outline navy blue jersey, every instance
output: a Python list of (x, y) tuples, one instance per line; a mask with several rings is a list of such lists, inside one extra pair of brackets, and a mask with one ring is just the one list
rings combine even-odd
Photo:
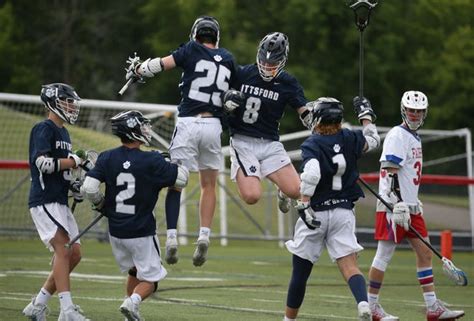
[(236, 109), (229, 120), (230, 134), (238, 134), (260, 138), (264, 138), (277, 141), (279, 138), (279, 121), (283, 116), (286, 105), (291, 107), (297, 109), (305, 105), (307, 101), (304, 95), (303, 89), (296, 79), (292, 76), (284, 71), (279, 74), (278, 77), (269, 82), (263, 80), (260, 75), (256, 64), (241, 66), (237, 72), (235, 82), (231, 84), (235, 88), (246, 94), (247, 98), (245, 107)]
[(210, 112), (216, 117), (221, 117), (223, 113), (222, 108), (221, 93), (229, 89), (229, 85), (236, 70), (236, 65), (234, 58), (230, 52), (223, 48), (209, 48), (195, 41), (190, 41), (177, 49), (172, 54), (176, 64), (183, 69), (180, 85), (182, 99), (178, 107), (179, 112), (178, 116), (183, 117), (194, 116), (199, 113), (206, 112)]
[(311, 207), (316, 211), (321, 211), (338, 207), (352, 209), (355, 201), (364, 196), (363, 191), (356, 182), (359, 176), (357, 165), (357, 161), (362, 155), (364, 146), (366, 142), (365, 138), (360, 130), (352, 131), (348, 129), (343, 129), (335, 135), (320, 135), (315, 133), (308, 137), (302, 145), (303, 168), (307, 161), (314, 158), (318, 160), (320, 165), (321, 177), (314, 194), (311, 198)]
[(72, 151), (72, 147), (69, 133), (65, 127), (59, 127), (51, 120), (47, 119), (35, 125), (32, 129), (30, 134), (29, 149), (29, 161), (31, 177), (31, 185), (28, 204), (30, 208), (40, 205), (56, 202), (67, 206), (69, 183), (70, 185), (70, 169), (49, 174), (40, 173), (35, 163), (36, 159), (42, 155), (54, 158), (67, 158)]
[(174, 185), (177, 177), (177, 165), (166, 162), (159, 152), (146, 152), (136, 148), (132, 149), (122, 146), (99, 154), (95, 167), (86, 174), (106, 184), (104, 209), (109, 220), (109, 230), (111, 235), (118, 238), (134, 238), (152, 235), (156, 234), (156, 222), (153, 212), (161, 188)]

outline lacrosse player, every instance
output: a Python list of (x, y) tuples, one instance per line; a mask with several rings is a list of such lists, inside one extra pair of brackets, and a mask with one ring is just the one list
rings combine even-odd
[[(196, 19), (192, 27), (190, 35), (190, 41), (177, 49), (170, 55), (163, 58), (148, 59), (142, 63), (131, 59), (125, 79), (151, 77), (164, 70), (168, 70), (177, 66), (182, 68), (183, 72), (180, 84), (182, 99), (178, 107), (178, 119), (169, 150), (172, 161), (181, 163), (194, 172), (199, 172), (201, 191), (199, 206), (200, 220), (200, 228), (196, 249), (193, 255), (193, 265), (200, 266), (206, 261), (210, 234), (216, 203), (216, 182), (222, 158), (221, 145), (221, 135), (222, 131), (221, 120), (223, 115), (221, 93), (229, 89), (229, 84), (235, 72), (236, 64), (231, 53), (223, 48), (219, 48), (220, 27), (216, 19), (209, 16), (201, 16)], [(181, 189), (171, 188), (168, 192), (165, 203), (167, 226), (167, 235), (165, 261), (169, 264), (174, 264), (178, 261), (177, 250), (177, 225), (180, 203)]]
[(231, 139), (231, 179), (237, 183), (240, 196), (248, 204), (254, 204), (262, 197), (262, 191), (260, 179), (265, 176), (278, 186), (279, 190), (278, 194), (280, 210), (285, 213), (289, 211), (289, 201), (288, 196), (296, 200), (299, 196), (300, 179), (287, 154), (283, 145), (279, 140), (279, 121), (283, 116), (286, 105), (289, 105), (299, 113), (306, 116), (306, 124), (302, 116), (303, 123), (308, 127), (309, 112), (305, 109), (306, 101), (303, 89), (295, 78), (283, 70), (288, 58), (289, 46), (288, 36), (280, 32), (274, 32), (267, 35), (259, 42), (256, 59), (257, 63), (240, 67), (237, 72), (235, 82), (231, 85), (239, 90), (227, 90), (223, 96), (224, 109), (231, 115), (229, 119)]
[(458, 319), (464, 315), (464, 311), (452, 311), (446, 308), (442, 302), (436, 298), (432, 265), (432, 253), (413, 232), (409, 231), (409, 224), (415, 229), (428, 241), (428, 234), (423, 216), (421, 203), (418, 198), (418, 193), (422, 170), (422, 146), (417, 131), (423, 124), (428, 112), (428, 100), (425, 94), (419, 91), (406, 91), (401, 98), (401, 108), (402, 124), (392, 128), (386, 135), (380, 160), (381, 164), (379, 186), (379, 194), (389, 203), (393, 206), (393, 214), (378, 200), (377, 207), (375, 233), (375, 238), (378, 242), (378, 247), (369, 274), (369, 302), (374, 321), (392, 321), (399, 320), (399, 318), (386, 313), (378, 301), (385, 271), (393, 255), (397, 245), (406, 237), (416, 254), (417, 276), (422, 289), (427, 311), (427, 321)]
[(85, 152), (81, 150), (73, 153), (71, 141), (68, 131), (64, 125), (66, 123), (73, 125), (77, 120), (80, 109), (79, 102), (80, 98), (72, 86), (61, 83), (53, 83), (42, 86), (40, 97), (44, 105), (49, 111), (47, 119), (36, 124), (31, 131), (29, 149), (29, 160), (31, 176), (31, 185), (28, 204), (31, 216), (42, 241), (54, 254), (52, 261), (52, 270), (40, 291), (24, 309), (23, 314), (31, 320), (46, 320), (47, 308), (47, 303), (54, 293), (58, 292), (60, 307), (59, 321), (82, 321), (86, 320), (79, 306), (73, 304), (71, 296), (69, 275), (79, 262), (81, 258), (80, 241), (75, 242), (70, 251), (64, 247), (70, 239), (78, 234), (78, 227), (75, 219), (68, 205), (68, 192), (71, 181), (71, 169), (76, 168), (85, 162)]
[(296, 207), (300, 216), (295, 226), (294, 239), (286, 242), (287, 249), (292, 253), (293, 269), (288, 291), (285, 321), (295, 320), (304, 298), (306, 284), (313, 266), (318, 260), (325, 246), (330, 256), (337, 264), (357, 303), (359, 320), (370, 321), (371, 317), (367, 296), (366, 282), (357, 264), (357, 253), (363, 249), (357, 242), (355, 231), (354, 203), (365, 194), (357, 184), (358, 175), (357, 162), (362, 154), (378, 147), (380, 142), (376, 127), (372, 122), (377, 119), (368, 99), (355, 97), (353, 102), (356, 113), (363, 126), (363, 131), (342, 129), (343, 104), (334, 98), (323, 97), (307, 104), (307, 108), (311, 111), (313, 133), (301, 146), (303, 160), (300, 191), (301, 196)]
[[(85, 197), (92, 202), (94, 207), (108, 217), (110, 242), (115, 259), (123, 274), (128, 271), (128, 276), (126, 288), (127, 296), (120, 307), (120, 311), (130, 321), (140, 321), (139, 306), (142, 301), (157, 290), (158, 282), (166, 276), (167, 272), (161, 263), (158, 238), (156, 236), (156, 222), (153, 210), (157, 202), (160, 190), (164, 187), (174, 186), (178, 188), (184, 188), (187, 183), (189, 172), (184, 166), (167, 162), (159, 152), (147, 152), (140, 149), (141, 144), (149, 144), (151, 137), (151, 127), (149, 119), (145, 118), (141, 112), (132, 110), (120, 113), (111, 118), (112, 133), (120, 138), (122, 146), (101, 153), (98, 158), (95, 167), (89, 171), (83, 184), (81, 190)], [(105, 196), (100, 192), (99, 187), (101, 183), (105, 183)]]

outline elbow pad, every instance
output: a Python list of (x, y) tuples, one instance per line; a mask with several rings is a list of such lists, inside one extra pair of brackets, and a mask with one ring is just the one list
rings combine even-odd
[(320, 180), (321, 176), (319, 161), (313, 158), (306, 163), (304, 167), (303, 172), (301, 176), (300, 194), (308, 196), (313, 196), (316, 188)]
[(373, 124), (369, 124), (365, 126), (364, 127), (362, 131), (363, 134), (366, 139), (367, 144), (367, 148), (365, 152), (375, 149), (380, 146), (380, 137), (378, 134), (376, 126)]
[(187, 168), (185, 166), (178, 164), (177, 163), (178, 169), (177, 167), (178, 172), (176, 180), (173, 186), (177, 188), (183, 188), (187, 186), (189, 176), (189, 172)]
[(41, 155), (36, 159), (35, 164), (38, 169), (41, 173), (50, 174), (61, 171), (60, 170), (60, 160), (56, 158), (48, 157)]
[(83, 183), (80, 190), (83, 195), (94, 205), (96, 206), (102, 203), (104, 199), (104, 195), (100, 192), (99, 187), (101, 182), (98, 180), (94, 178), (90, 177), (86, 177), (86, 178)]
[(154, 75), (162, 71), (163, 71), (164, 67), (163, 63), (161, 59), (162, 58), (155, 58), (153, 59), (149, 58), (146, 60), (137, 67), (137, 73), (145, 77), (154, 77)]

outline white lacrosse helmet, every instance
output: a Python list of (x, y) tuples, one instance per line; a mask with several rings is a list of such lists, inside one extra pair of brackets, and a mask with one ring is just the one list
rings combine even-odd
[(409, 129), (414, 130), (418, 130), (423, 124), (426, 117), (428, 113), (428, 100), (427, 96), (423, 93), (419, 91), (406, 91), (403, 95), (401, 99), (401, 112), (402, 118), (405, 123)]

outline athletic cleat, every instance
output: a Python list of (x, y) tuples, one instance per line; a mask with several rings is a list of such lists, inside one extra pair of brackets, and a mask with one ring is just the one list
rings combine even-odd
[(78, 305), (74, 305), (65, 310), (61, 310), (58, 320), (59, 321), (90, 321), (92, 320), (86, 318), (83, 314), (83, 312), (79, 306)]
[(369, 306), (368, 302), (364, 301), (360, 301), (358, 305), (358, 316), (360, 321), (372, 321), (372, 317), (371, 310)]
[(375, 304), (370, 304), (370, 308), (372, 315), (372, 321), (399, 321), (399, 317), (391, 315), (385, 312), (381, 305), (378, 303), (373, 303)]
[(277, 195), (278, 197), (278, 206), (281, 212), (284, 213), (288, 213), (290, 210), (290, 205), (291, 201), (289, 197), (288, 197), (279, 190), (278, 191)]
[(178, 249), (178, 244), (176, 236), (172, 237), (168, 237), (166, 241), (165, 261), (170, 265), (175, 264), (178, 262), (178, 257), (177, 253)]
[(39, 304), (35, 304), (34, 301), (35, 301), (35, 297), (33, 297), (32, 301), (24, 308), (22, 312), (25, 316), (31, 320), (36, 321), (46, 321), (46, 317), (49, 313), (49, 308), (45, 305)]
[(207, 239), (198, 239), (196, 248), (193, 255), (193, 265), (197, 267), (202, 265), (206, 262), (207, 258), (207, 254), (209, 246), (209, 240)]
[(464, 311), (460, 310), (458, 310), (452, 311), (447, 308), (442, 301), (438, 300), (436, 300), (436, 302), (431, 306), (427, 309), (427, 321), (450, 320), (454, 320), (460, 318), (465, 315)]
[(139, 310), (139, 305), (134, 303), (131, 298), (126, 298), (120, 307), (120, 312), (126, 317), (126, 321), (143, 321), (145, 320), (140, 317)]

